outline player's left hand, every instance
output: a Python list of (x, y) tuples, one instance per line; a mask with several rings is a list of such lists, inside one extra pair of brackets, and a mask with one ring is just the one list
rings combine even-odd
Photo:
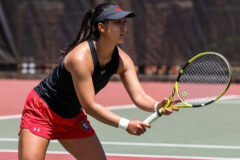
[[(175, 105), (176, 104), (177, 104), (181, 102), (181, 100), (176, 100), (172, 101), (168, 107), (167, 108), (162, 108), (168, 101), (168, 100), (169, 99), (165, 98), (159, 103), (158, 108), (159, 110), (161, 107), (162, 109), (162, 114), (164, 115), (168, 115), (172, 113), (174, 111), (178, 111), (179, 110), (178, 107), (173, 107), (173, 108), (171, 107)], [(169, 108), (170, 106), (171, 108)]]

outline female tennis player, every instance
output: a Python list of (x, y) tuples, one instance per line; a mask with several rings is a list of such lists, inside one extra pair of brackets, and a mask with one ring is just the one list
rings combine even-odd
[[(87, 160), (105, 160), (106, 157), (102, 147), (94, 131), (89, 122), (85, 113), (106, 124), (111, 126), (125, 129), (129, 134), (138, 135), (143, 134), (150, 125), (137, 120), (129, 120), (115, 114), (100, 104), (96, 103), (95, 96), (108, 82), (110, 78), (114, 73), (119, 74), (123, 83), (135, 105), (144, 111), (154, 112), (167, 102), (166, 98), (159, 103), (144, 92), (137, 78), (134, 65), (131, 59), (124, 51), (119, 48), (118, 44), (123, 42), (124, 37), (126, 34), (126, 24), (127, 18), (134, 17), (135, 13), (122, 10), (119, 6), (108, 3), (104, 3), (99, 5), (94, 9), (88, 11), (85, 15), (83, 19), (82, 25), (76, 39), (73, 43), (63, 50), (63, 57), (59, 64), (49, 76), (42, 81), (31, 92), (28, 96), (23, 110), (19, 134), (19, 160), (43, 160), (50, 140), (57, 139), (67, 151), (73, 155), (76, 159)], [(165, 108), (163, 114), (169, 115), (173, 111)]]

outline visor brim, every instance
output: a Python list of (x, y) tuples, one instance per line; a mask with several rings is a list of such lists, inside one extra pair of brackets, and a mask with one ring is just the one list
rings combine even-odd
[(135, 17), (135, 13), (127, 11), (121, 11), (119, 12), (118, 12), (114, 14), (107, 17), (107, 19), (113, 20), (125, 18), (130, 18)]

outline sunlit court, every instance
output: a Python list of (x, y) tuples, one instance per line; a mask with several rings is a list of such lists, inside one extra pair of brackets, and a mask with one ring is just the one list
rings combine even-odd
[(110, 160), (240, 160), (240, 127), (239, 123), (240, 103), (240, 31), (240, 0), (234, 0), (90, 0), (26, 0), (8, 1), (0, 1), (0, 160)]
[[(89, 118), (91, 123), (94, 127), (107, 155), (109, 160), (127, 159), (131, 160), (170, 159), (168, 160), (183, 159), (239, 159), (240, 142), (238, 141), (240, 128), (237, 124), (239, 110), (240, 98), (239, 92), (240, 86), (237, 84), (233, 84), (225, 96), (217, 102), (205, 108), (189, 109), (182, 109), (170, 116), (164, 116), (155, 121), (143, 136), (134, 136), (126, 134), (126, 131), (117, 129), (103, 124), (90, 117)], [(0, 82), (1, 89), (0, 94), (2, 98), (1, 107), (0, 127), (2, 128), (0, 134), (0, 155), (1, 159), (17, 159), (17, 151), (19, 124), (22, 110), (26, 96), (33, 86), (37, 85), (40, 81), (32, 80), (10, 80), (2, 79)], [(122, 84), (118, 82), (112, 82), (97, 96), (97, 100), (114, 112), (130, 119), (135, 119), (144, 120), (150, 113), (145, 112), (138, 109), (132, 103), (128, 96), (125, 96), (125, 90)], [(167, 97), (171, 91), (174, 83), (146, 82), (142, 82), (143, 88), (151, 95), (156, 98), (161, 97)], [(51, 141), (48, 151), (46, 159), (60, 159), (64, 160), (69, 159), (75, 159), (69, 155), (57, 141)], [(162, 92), (159, 94), (159, 89)]]

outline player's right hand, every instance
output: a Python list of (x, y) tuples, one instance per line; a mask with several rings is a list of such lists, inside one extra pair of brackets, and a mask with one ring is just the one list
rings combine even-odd
[(141, 136), (140, 135), (146, 132), (146, 128), (150, 128), (151, 127), (150, 124), (146, 123), (136, 120), (131, 120), (129, 123), (127, 130), (127, 131), (129, 134)]

